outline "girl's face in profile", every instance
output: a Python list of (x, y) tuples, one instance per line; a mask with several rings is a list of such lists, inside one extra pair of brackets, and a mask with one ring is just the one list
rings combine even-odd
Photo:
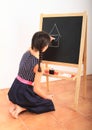
[(47, 50), (48, 46), (49, 45), (45, 46), (42, 50), (42, 52), (45, 52)]
[[(48, 49), (48, 45), (44, 47), (42, 51), (43, 52), (44, 52)], [(55, 40), (55, 38), (51, 36), (50, 37), (50, 41)]]

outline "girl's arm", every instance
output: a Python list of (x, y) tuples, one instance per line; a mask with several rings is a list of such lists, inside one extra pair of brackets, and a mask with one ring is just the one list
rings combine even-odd
[(38, 72), (38, 67), (37, 65), (34, 69), (35, 73), (34, 86), (34, 92), (40, 96), (45, 99), (51, 99), (52, 101), (52, 95), (47, 95), (41, 88), (41, 78), (43, 74), (44, 70), (44, 67), (41, 63), (42, 72)]

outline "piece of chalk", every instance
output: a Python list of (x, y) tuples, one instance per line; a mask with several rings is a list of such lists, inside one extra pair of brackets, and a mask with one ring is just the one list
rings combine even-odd
[(69, 78), (71, 77), (71, 74), (63, 73), (65, 74), (61, 74), (61, 76)]

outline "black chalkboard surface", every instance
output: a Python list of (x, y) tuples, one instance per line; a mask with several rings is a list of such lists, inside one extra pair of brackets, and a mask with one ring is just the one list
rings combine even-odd
[(57, 17), (53, 16), (55, 17), (43, 17), (42, 22), (42, 30), (47, 32), (52, 36), (55, 38), (49, 46), (49, 47), (46, 52), (44, 52), (43, 56), (43, 60), (55, 62), (61, 62), (74, 64), (78, 64), (79, 58), (80, 44), (81, 36), (82, 26), (83, 16), (69, 16)]

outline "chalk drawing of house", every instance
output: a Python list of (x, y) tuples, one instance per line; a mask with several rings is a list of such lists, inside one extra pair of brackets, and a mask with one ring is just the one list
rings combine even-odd
[(50, 47), (59, 47), (59, 42), (60, 44), (59, 40), (60, 42), (61, 35), (58, 28), (56, 24), (54, 24), (50, 32), (49, 33), (49, 34), (56, 39), (52, 40), (51, 45), (50, 43)]

